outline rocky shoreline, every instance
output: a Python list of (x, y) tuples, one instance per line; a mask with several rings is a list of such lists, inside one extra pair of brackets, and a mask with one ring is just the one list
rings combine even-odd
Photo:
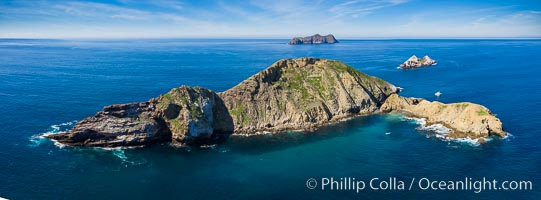
[[(145, 102), (107, 106), (95, 115), (78, 122), (73, 129), (65, 133), (50, 135), (46, 137), (69, 146), (118, 147), (136, 147), (162, 143), (169, 143), (175, 146), (215, 144), (225, 140), (232, 135), (254, 135), (261, 132), (276, 133), (292, 130), (314, 130), (321, 126), (356, 116), (382, 112), (407, 111), (414, 115), (427, 118), (429, 122), (440, 122), (457, 132), (450, 137), (470, 137), (474, 138), (487, 137), (492, 135), (505, 136), (501, 123), (489, 110), (482, 106), (470, 103), (463, 107), (452, 104), (448, 105), (415, 98), (405, 98), (397, 95), (398, 91), (397, 87), (381, 79), (363, 73), (339, 61), (315, 58), (281, 59), (266, 69), (243, 81), (231, 89), (218, 93), (204, 88), (183, 86)], [(447, 109), (457, 107), (464, 109)]]

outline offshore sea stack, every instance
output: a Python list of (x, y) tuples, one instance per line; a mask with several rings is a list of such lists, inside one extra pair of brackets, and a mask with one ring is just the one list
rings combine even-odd
[(436, 63), (436, 61), (432, 59), (428, 56), (426, 54), (423, 58), (419, 58), (414, 55), (407, 60), (399, 66), (399, 68), (404, 69), (410, 69), (423, 67), (435, 65)]
[(316, 34), (312, 36), (302, 37), (296, 37), (291, 39), (288, 43), (290, 45), (310, 44), (329, 44), (338, 43), (338, 42), (332, 34), (329, 34), (325, 36), (322, 36), (318, 34)]
[(397, 87), (381, 79), (363, 73), (339, 61), (315, 58), (280, 59), (266, 69), (250, 77), (229, 90), (218, 93), (203, 88), (183, 86), (145, 102), (107, 106), (95, 115), (78, 122), (73, 129), (67, 132), (46, 136), (60, 143), (71, 146), (122, 147), (145, 146), (160, 143), (169, 143), (175, 146), (216, 144), (223, 141), (233, 134), (251, 135), (263, 132), (276, 133), (291, 130), (313, 130), (323, 125), (358, 115), (393, 111), (406, 112), (412, 115), (426, 118), (429, 123), (440, 123), (456, 131), (448, 136), (478, 138), (494, 135), (505, 136), (501, 123), (489, 110), (482, 106), (470, 103), (450, 104), (443, 104), (415, 98), (405, 98), (397, 95)]

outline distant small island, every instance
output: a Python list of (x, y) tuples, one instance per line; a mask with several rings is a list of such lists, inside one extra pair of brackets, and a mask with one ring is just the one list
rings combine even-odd
[(338, 40), (331, 34), (325, 35), (327, 36), (322, 36), (318, 34), (316, 34), (312, 36), (302, 37), (296, 37), (291, 39), (288, 43), (290, 45), (309, 44), (329, 44), (338, 43)]
[(404, 69), (410, 69), (423, 67), (427, 66), (431, 66), (436, 64), (436, 61), (432, 59), (428, 56), (426, 54), (423, 58), (419, 58), (414, 55), (407, 60), (399, 66), (399, 68)]

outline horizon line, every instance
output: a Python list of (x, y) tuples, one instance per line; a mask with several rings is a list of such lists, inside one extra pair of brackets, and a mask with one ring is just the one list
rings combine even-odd
[[(139, 39), (143, 40), (176, 39), (226, 39), (249, 40), (255, 39), (278, 40), (289, 40), (292, 38), (270, 37), (63, 37), (42, 37), (35, 38), (27, 37), (0, 37), (0, 40), (7, 40), (11, 39), (16, 40), (57, 40), (135, 40)], [(452, 40), (456, 39), (457, 40), (483, 40), (481, 39), (490, 40), (540, 40), (541, 36), (537, 36), (533, 37), (344, 37), (336, 40), (403, 40), (414, 40), (418, 39), (433, 40), (440, 40), (445, 39)]]

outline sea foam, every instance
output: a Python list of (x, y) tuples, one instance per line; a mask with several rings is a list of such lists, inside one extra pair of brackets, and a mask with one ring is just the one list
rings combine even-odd
[[(51, 140), (45, 137), (54, 134), (64, 133), (72, 128), (78, 122), (76, 120), (53, 125), (50, 126), (46, 132), (38, 134), (31, 136), (29, 140), (30, 142), (29, 147), (38, 147), (47, 142), (52, 141), (54, 145), (60, 148), (68, 147), (66, 145), (61, 143), (54, 140)], [(108, 147), (93, 147), (92, 150), (99, 151), (108, 151), (112, 153), (116, 157), (120, 159), (123, 163), (133, 165), (139, 165), (145, 162), (140, 162), (131, 160), (127, 157), (124, 151), (126, 149), (137, 148), (135, 147), (116, 147), (112, 148)]]
[[(32, 147), (37, 147), (41, 145), (50, 140), (45, 137), (51, 135), (56, 134), (63, 133), (71, 129), (78, 122), (75, 120), (73, 121), (66, 122), (59, 124), (51, 125), (46, 132), (33, 135), (29, 138), (30, 143), (29, 146)], [(55, 146), (62, 148), (66, 146), (62, 144), (53, 140)]]
[[(452, 142), (470, 145), (471, 146), (480, 146), (480, 144), (479, 139), (469, 138), (471, 137), (463, 138), (457, 138), (449, 137), (448, 135), (454, 131), (450, 129), (441, 124), (435, 124), (429, 125), (427, 126), (426, 118), (418, 118), (403, 116), (403, 120), (406, 121), (412, 121), (420, 126), (416, 128), (416, 129), (420, 131), (425, 131), (429, 133), (430, 134), (426, 134), (427, 137), (433, 137), (439, 139), (443, 141)], [(492, 140), (494, 138), (484, 138), (485, 141), (488, 142)]]

